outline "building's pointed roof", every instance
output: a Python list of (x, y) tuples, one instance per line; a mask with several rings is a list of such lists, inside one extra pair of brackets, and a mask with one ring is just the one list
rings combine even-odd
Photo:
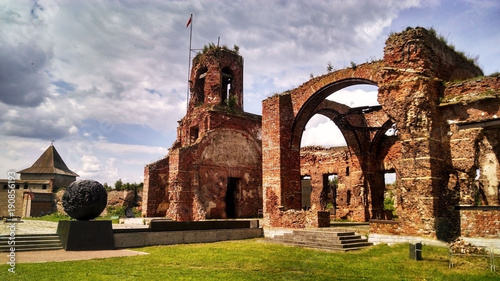
[(52, 144), (49, 147), (30, 168), (25, 169), (18, 172), (18, 173), (23, 174), (57, 174), (62, 175), (73, 176), (78, 177), (79, 175), (72, 171), (68, 168), (55, 148)]

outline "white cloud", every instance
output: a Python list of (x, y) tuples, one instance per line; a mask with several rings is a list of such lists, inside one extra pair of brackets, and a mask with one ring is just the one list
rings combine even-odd
[[(32, 164), (53, 138), (73, 170), (91, 171), (93, 155), (104, 172), (93, 174), (110, 182), (113, 176), (134, 179), (142, 177), (142, 162), (153, 161), (165, 155), (166, 149), (157, 145), (150, 147), (137, 142), (133, 145), (123, 143), (120, 133), (128, 127), (146, 127), (163, 138), (166, 146), (174, 141), (177, 122), (186, 112), (186, 100), (189, 30), (184, 27), (190, 13), (194, 13), (193, 30), (193, 48), (199, 48), (208, 43), (217, 43), (217, 38), (230, 47), (237, 44), (245, 61), (244, 78), (245, 110), (260, 114), (262, 100), (272, 94), (294, 88), (307, 81), (311, 73), (316, 76), (325, 73), (328, 61), (336, 69), (382, 57), (385, 38), (390, 31), (397, 32), (409, 26), (441, 26), (449, 23), (449, 33), (459, 39), (465, 28), (471, 26), (474, 32), (463, 35), (462, 42), (474, 42), (459, 48), (480, 55), (480, 62), (491, 72), (498, 71), (498, 48), (490, 47), (498, 45), (498, 5), (493, 1), (460, 0), (452, 5), (435, 0), (337, 1), (91, 1), (42, 0), (38, 1), (10, 1), (0, 4), (0, 65), (0, 129), (0, 168), (6, 170), (9, 166), (23, 168)], [(356, 106), (363, 103), (376, 104), (372, 97), (361, 97), (355, 90), (345, 96), (358, 97), (347, 101), (347, 105)], [(454, 6), (457, 12), (453, 20), (436, 16)], [(330, 131), (321, 121), (310, 129)], [(407, 16), (416, 12), (427, 16), (425, 21)], [(141, 138), (148, 141), (153, 136), (145, 135)], [(339, 139), (334, 134), (324, 139)], [(85, 163), (80, 162), (83, 156), (88, 156)], [(475, 16), (471, 17), (472, 6)]]
[(330, 120), (325, 117), (320, 115), (316, 115), (311, 118), (302, 136), (301, 147), (310, 146), (317, 146), (330, 147), (345, 146), (346, 142), (337, 126)]
[(376, 86), (360, 85), (356, 86), (345, 88), (330, 95), (327, 99), (352, 107), (370, 106), (379, 105), (377, 98), (378, 90)]
[[(301, 140), (301, 146), (318, 146), (329, 147), (346, 146), (345, 138), (343, 136), (339, 128), (335, 124), (335, 123), (325, 116), (317, 114), (310, 119), (307, 124)], [(353, 86), (338, 91), (329, 96), (327, 99), (352, 107), (371, 106), (379, 104), (377, 100), (377, 94), (378, 92), (375, 86), (370, 86), (364, 85), (362, 86)]]
[(101, 172), (101, 163), (99, 159), (95, 156), (91, 155), (83, 155), (81, 158), (81, 168), (76, 172), (83, 178), (91, 178), (97, 175)]
[(72, 126), (68, 129), (68, 133), (70, 134), (74, 134), (78, 133), (78, 128), (74, 125)]
[(156, 147), (140, 145), (132, 145), (112, 143), (103, 142), (101, 143), (96, 143), (95, 146), (99, 150), (111, 152), (115, 154), (126, 154), (133, 153), (145, 155), (156, 155), (161, 154), (166, 155), (167, 151), (167, 148), (161, 147)]

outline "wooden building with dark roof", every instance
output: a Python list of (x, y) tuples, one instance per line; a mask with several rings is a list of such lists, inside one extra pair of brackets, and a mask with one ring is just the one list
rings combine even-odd
[[(51, 144), (32, 166), (17, 172), (20, 174), (19, 179), (12, 180), (6, 179), (0, 179), (0, 217), (12, 217), (10, 216), (23, 217), (40, 216), (54, 212), (56, 208), (54, 201), (54, 193), (57, 189), (64, 188), (76, 180), (79, 175), (69, 169), (53, 145)], [(9, 204), (8, 199), (15, 201), (14, 208), (8, 209)], [(15, 191), (15, 198), (9, 198), (8, 195), (14, 194), (9, 192), (12, 186)], [(8, 211), (13, 210), (13, 214)]]
[(52, 144), (47, 149), (38, 159), (31, 167), (30, 167), (17, 172), (20, 174), (20, 180), (53, 180), (53, 188), (55, 189), (67, 187), (71, 183), (76, 180), (79, 175), (69, 169), (58, 152)]

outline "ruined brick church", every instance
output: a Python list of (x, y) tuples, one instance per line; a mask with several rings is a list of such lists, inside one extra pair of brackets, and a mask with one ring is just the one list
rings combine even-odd
[[(188, 113), (179, 123), (176, 140), (166, 157), (145, 167), (143, 206), (143, 216), (166, 216), (176, 220), (191, 220), (256, 217), (262, 213), (265, 227), (288, 227), (295, 228), (328, 226), (331, 218), (344, 218), (355, 221), (370, 222), (370, 233), (425, 237), (432, 239), (449, 240), (462, 236), (500, 239), (500, 196), (498, 179), (500, 174), (500, 75), (483, 76), (482, 70), (461, 54), (456, 52), (432, 32), (422, 28), (410, 28), (400, 33), (393, 34), (387, 39), (383, 59), (335, 71), (312, 79), (295, 89), (264, 99), (261, 116), (243, 112), (243, 59), (237, 52), (221, 48), (209, 48), (194, 58), (190, 78), (190, 96)], [(307, 122), (317, 113), (328, 117), (338, 126), (346, 141), (347, 148), (301, 148), (301, 138)], [(353, 108), (325, 98), (346, 87), (361, 84), (378, 86), (378, 106)], [(398, 220), (391, 219), (383, 205), (386, 186), (384, 175), (389, 172), (395, 174), (394, 200)]]
[(176, 140), (165, 158), (146, 166), (143, 209), (143, 216), (167, 216), (176, 220), (199, 220), (209, 218), (230, 218), (257, 217), (258, 210), (262, 208), (262, 167), (261, 116), (243, 112), (243, 58), (233, 51), (222, 48), (212, 48), (194, 58), (190, 78), (190, 97), (187, 114), (179, 123)]

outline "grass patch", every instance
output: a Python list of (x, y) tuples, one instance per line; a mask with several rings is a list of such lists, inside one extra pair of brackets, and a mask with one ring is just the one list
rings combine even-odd
[[(62, 220), (75, 220), (70, 217), (66, 215), (57, 212), (48, 215), (37, 217), (24, 217), (23, 220), (38, 220), (43, 221), (58, 222)], [(124, 217), (126, 207), (118, 207), (120, 208), (115, 208), (111, 209), (111, 213), (109, 210), (107, 215), (95, 218), (95, 220), (111, 220), (113, 224), (118, 224), (119, 222), (119, 218), (117, 219), (112, 219), (112, 217)], [(139, 216), (136, 211), (135, 213), (136, 217), (140, 217), (140, 213)]]
[(334, 253), (325, 251), (299, 248), (261, 242), (257, 240), (232, 241), (215, 243), (148, 247), (137, 249), (151, 254), (146, 256), (103, 259), (99, 260), (27, 264), (17, 263), (15, 275), (7, 271), (9, 265), (0, 265), (0, 280), (171, 280), (493, 280), (500, 277), (498, 273), (490, 271), (487, 264), (479, 260), (463, 263), (452, 269), (448, 269), (448, 253), (446, 248), (423, 246), (423, 261), (415, 261), (408, 258), (408, 243), (389, 247), (382, 245), (359, 251), (344, 253)]
[(58, 222), (62, 220), (70, 220), (72, 219), (68, 216), (57, 212), (51, 214), (38, 217), (24, 217), (21, 219), (26, 220), (38, 220), (45, 221)]

